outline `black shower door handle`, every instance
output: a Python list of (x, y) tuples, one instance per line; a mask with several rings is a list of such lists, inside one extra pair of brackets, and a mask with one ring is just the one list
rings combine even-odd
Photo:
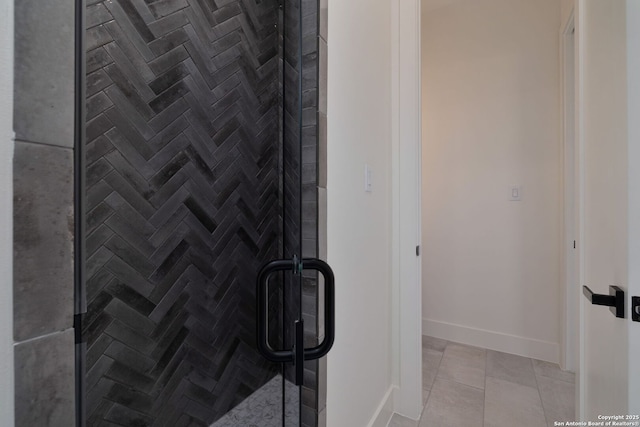
[(334, 343), (335, 335), (335, 280), (333, 271), (327, 263), (319, 259), (312, 258), (302, 260), (302, 270), (315, 270), (319, 272), (323, 275), (325, 288), (324, 303), (324, 324), (325, 336), (322, 343), (312, 348), (304, 350), (304, 360), (313, 360), (318, 359), (326, 355), (331, 349)]
[[(267, 263), (260, 271), (258, 275), (256, 295), (257, 299), (257, 347), (261, 355), (270, 361), (277, 363), (294, 363), (301, 368), (303, 360), (311, 360), (318, 359), (326, 355), (333, 345), (335, 337), (335, 278), (332, 270), (326, 262), (313, 258), (300, 260), (277, 260)], [(325, 287), (324, 306), (325, 336), (322, 342), (315, 347), (302, 349), (303, 343), (302, 325), (301, 321), (296, 321), (296, 342), (293, 349), (273, 349), (269, 342), (268, 309), (268, 281), (273, 274), (281, 271), (302, 272), (302, 270), (315, 270), (323, 274)]]

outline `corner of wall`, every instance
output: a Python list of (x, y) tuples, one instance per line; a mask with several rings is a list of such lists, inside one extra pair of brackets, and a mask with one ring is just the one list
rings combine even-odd
[(388, 424), (394, 412), (394, 406), (395, 396), (398, 392), (398, 388), (394, 386), (390, 386), (380, 404), (376, 410), (370, 421), (367, 425), (367, 427), (387, 427)]

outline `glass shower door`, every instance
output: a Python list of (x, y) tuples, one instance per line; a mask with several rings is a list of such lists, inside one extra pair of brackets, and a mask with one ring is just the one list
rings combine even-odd
[[(313, 261), (317, 248), (316, 132), (317, 88), (317, 2), (256, 0), (77, 0), (81, 53), (78, 93), (84, 94), (86, 108), (78, 108), (78, 121), (86, 124), (82, 130), (80, 199), (83, 209), (82, 245), (77, 259), (81, 266), (77, 298), (79, 426), (315, 426), (312, 403), (301, 398), (302, 387), (313, 393), (314, 360), (329, 349), (331, 338), (318, 347), (317, 268), (330, 277), (325, 265)], [(286, 260), (291, 268), (268, 272), (271, 260)], [(270, 357), (268, 350), (288, 352), (287, 361)], [(264, 324), (268, 346), (260, 348), (259, 331)], [(264, 288), (257, 280), (262, 271), (268, 283)], [(260, 288), (265, 290), (265, 299), (259, 302)]]
[[(260, 271), (256, 290), (258, 313), (258, 349), (265, 359), (282, 364), (283, 425), (287, 427), (317, 427), (317, 409), (318, 359), (324, 356), (332, 346), (334, 333), (333, 314), (334, 282), (333, 273), (327, 264), (316, 258), (318, 253), (317, 127), (318, 95), (318, 2), (302, 2), (298, 0), (284, 0), (281, 5), (282, 49), (281, 61), (283, 153), (282, 159), (283, 213), (283, 259), (269, 261)], [(276, 292), (281, 300), (281, 312), (276, 323), (269, 311)]]

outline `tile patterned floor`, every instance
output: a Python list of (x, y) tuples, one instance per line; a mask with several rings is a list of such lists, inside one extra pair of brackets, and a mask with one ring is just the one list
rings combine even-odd
[(455, 343), (429, 337), (423, 337), (423, 395), (425, 405), (420, 421), (414, 421), (395, 414), (388, 427), (449, 427), (454, 426), (477, 427), (552, 427), (555, 421), (574, 420), (574, 374), (563, 371), (555, 364), (499, 352)]

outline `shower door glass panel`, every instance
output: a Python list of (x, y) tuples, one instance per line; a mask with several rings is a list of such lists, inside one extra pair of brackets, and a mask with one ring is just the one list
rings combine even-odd
[[(283, 0), (283, 40), (282, 44), (283, 106), (283, 171), (285, 193), (284, 206), (284, 259), (318, 257), (317, 244), (318, 229), (317, 154), (318, 46), (318, 1)], [(295, 332), (294, 327), (296, 321), (304, 323), (304, 348), (312, 348), (318, 344), (318, 277), (315, 271), (304, 270), (298, 274), (285, 276), (284, 299), (284, 348), (293, 348)], [(317, 423), (317, 390), (318, 364), (317, 360), (304, 361), (303, 384), (299, 387), (291, 387), (295, 380), (295, 365), (289, 364), (284, 367), (285, 388), (285, 427), (315, 427)]]
[[(262, 265), (273, 259), (316, 256), (317, 226), (316, 151), (317, 59), (317, 3), (282, 0), (84, 0), (85, 110), (84, 167), (84, 285), (80, 305), (87, 308), (82, 317), (81, 371), (84, 375), (79, 392), (80, 425), (159, 426), (315, 426), (316, 361), (305, 364), (305, 396), (294, 382), (292, 367), (266, 361), (256, 350), (256, 277)], [(315, 273), (285, 274), (274, 276), (269, 298), (270, 343), (282, 348), (292, 347), (293, 321), (305, 319), (305, 340), (310, 348), (317, 343)]]

